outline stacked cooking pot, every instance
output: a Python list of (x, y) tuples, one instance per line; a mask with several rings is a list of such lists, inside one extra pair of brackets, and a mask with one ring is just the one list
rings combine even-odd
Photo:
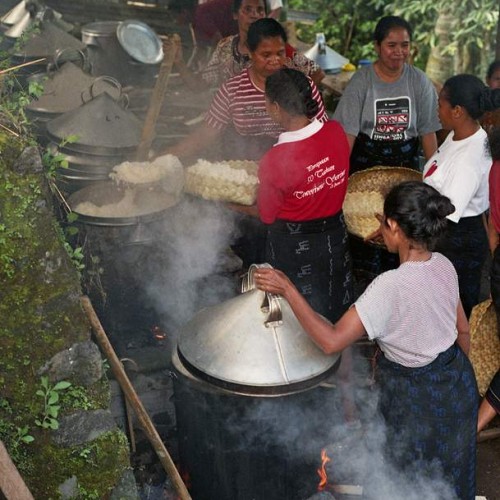
[(325, 444), (327, 438), (321, 434), (329, 430), (336, 417), (333, 392), (320, 384), (336, 370), (340, 355), (326, 355), (317, 347), (303, 330), (287, 302), (279, 296), (267, 294), (255, 288), (252, 276), (258, 266), (251, 266), (243, 287), (243, 293), (219, 305), (202, 310), (182, 329), (173, 361), (175, 370), (174, 389), (181, 469), (189, 478), (193, 499), (248, 500), (259, 498), (286, 500), (305, 498), (314, 493), (317, 480), (315, 464), (320, 450), (310, 444), (317, 442)]
[(47, 145), (48, 141), (46, 126), (47, 122), (66, 112), (76, 109), (101, 93), (106, 92), (116, 99), (120, 98), (122, 94), (120, 84), (115, 80), (109, 77), (94, 78), (84, 70), (86, 63), (86, 58), (83, 52), (79, 51), (80, 59), (79, 63), (68, 61), (60, 66), (58, 61), (65, 51), (61, 51), (56, 56), (54, 65), (50, 66), (46, 72), (33, 75), (29, 78), (29, 82), (39, 82), (43, 87), (43, 94), (32, 101), (25, 109), (27, 115), (41, 144)]
[[(58, 185), (63, 192), (70, 193), (87, 186), (97, 181), (107, 180), (110, 172), (114, 166), (132, 158), (140, 142), (142, 130), (142, 123), (134, 114), (126, 109), (126, 100), (123, 95), (119, 100), (115, 100), (108, 92), (104, 92), (90, 100), (77, 109), (64, 113), (46, 123), (47, 137), (51, 142), (48, 147), (55, 153), (60, 153), (64, 154), (69, 166), (58, 170)], [(74, 139), (70, 142), (66, 141), (71, 135)]]
[[(12, 66), (16, 66), (26, 63), (34, 63), (19, 69), (16, 74), (16, 78), (24, 85), (28, 77), (36, 73), (41, 73), (45, 71), (48, 63), (50, 63), (58, 52), (64, 49), (68, 55), (69, 51), (78, 52), (85, 49), (85, 45), (79, 40), (62, 29), (52, 22), (48, 21), (42, 21), (38, 23), (38, 30), (23, 44), (22, 48), (15, 49), (10, 59)], [(10, 31), (16, 28), (17, 24), (6, 33), (6, 38)]]

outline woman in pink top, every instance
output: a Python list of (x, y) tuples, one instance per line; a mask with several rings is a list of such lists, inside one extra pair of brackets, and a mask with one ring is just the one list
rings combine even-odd
[[(489, 176), (489, 186), (490, 210), (488, 224), (489, 247), (493, 257), (490, 278), (491, 293), (499, 323), (498, 331), (500, 332), (500, 232), (500, 128), (494, 128), (489, 136), (490, 146), (493, 162)], [(480, 407), (478, 421), (478, 431), (480, 431), (498, 414), (500, 414), (500, 369), (494, 377), (486, 393), (485, 398)]]

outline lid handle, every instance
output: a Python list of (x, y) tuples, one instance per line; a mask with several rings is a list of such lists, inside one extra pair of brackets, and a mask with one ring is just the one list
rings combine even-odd
[[(264, 324), (267, 327), (275, 327), (283, 324), (283, 320), (279, 297), (281, 296), (271, 293), (265, 292), (265, 298), (261, 308), (264, 313), (268, 313), (268, 317)], [(244, 293), (253, 290), (257, 288), (255, 282), (254, 276), (258, 268), (272, 268), (271, 264), (265, 263), (261, 264), (252, 264), (243, 278), (241, 291)]]
[(88, 61), (85, 53), (81, 50), (70, 48), (65, 48), (63, 49), (57, 49), (54, 55), (53, 61), (47, 65), (47, 72), (49, 75), (60, 69), (60, 64), (67, 62), (76, 62), (80, 60), (82, 71), (87, 67)]

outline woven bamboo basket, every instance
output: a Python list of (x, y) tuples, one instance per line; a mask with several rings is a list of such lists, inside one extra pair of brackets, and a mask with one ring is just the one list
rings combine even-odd
[(474, 369), (480, 394), (484, 395), (494, 375), (500, 367), (500, 340), (498, 334), (498, 323), (495, 308), (490, 298), (474, 307), (470, 319), (471, 344), (469, 357)]
[(352, 174), (349, 178), (346, 196), (343, 205), (343, 209), (346, 225), (349, 232), (364, 239), (380, 226), (374, 214), (382, 214), (384, 199), (388, 192), (396, 185), (404, 181), (421, 181), (423, 176), (420, 172), (404, 167), (395, 167), (377, 166), (369, 169)]

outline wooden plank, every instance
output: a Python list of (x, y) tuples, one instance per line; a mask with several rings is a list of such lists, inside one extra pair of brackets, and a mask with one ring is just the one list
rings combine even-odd
[(0, 441), (0, 491), (3, 493), (7, 500), (34, 500), (34, 498), (29, 490), (11, 459), (2, 441)]

